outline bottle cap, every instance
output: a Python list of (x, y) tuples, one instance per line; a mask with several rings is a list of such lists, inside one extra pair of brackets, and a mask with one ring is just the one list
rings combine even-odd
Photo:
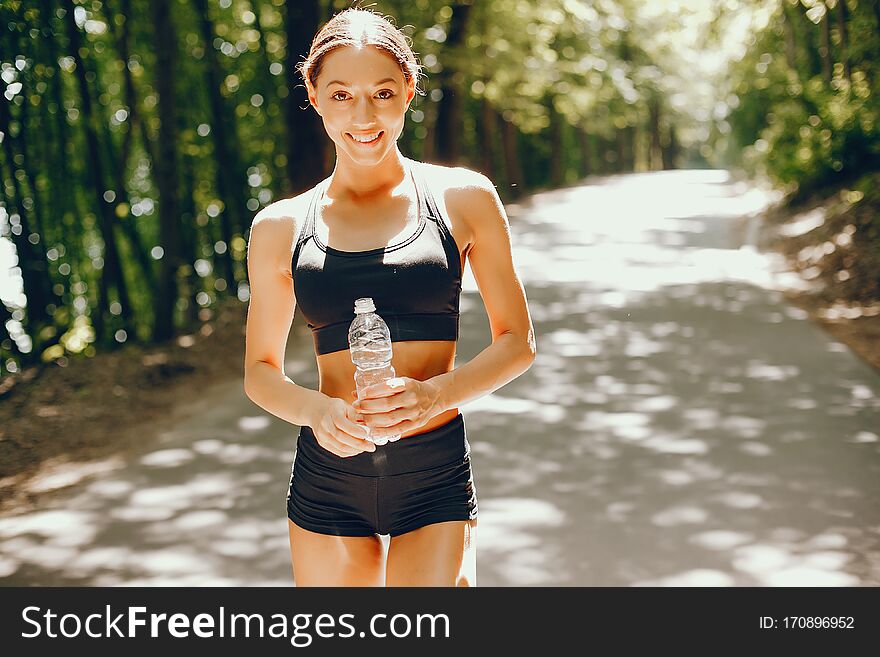
[(356, 314), (362, 314), (371, 312), (375, 312), (376, 308), (373, 299), (370, 297), (365, 297), (363, 298), (359, 298), (355, 301), (354, 312)]

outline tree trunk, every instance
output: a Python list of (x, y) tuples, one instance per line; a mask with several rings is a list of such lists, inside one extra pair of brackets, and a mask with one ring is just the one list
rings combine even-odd
[(424, 112), (424, 118), (421, 125), (425, 127), (427, 132), (427, 137), (422, 140), (421, 145), (421, 158), (425, 161), (433, 161), (434, 157), (435, 141), (432, 137), (437, 117), (437, 104), (432, 102), (425, 102), (421, 104)]
[(297, 194), (323, 180), (330, 172), (326, 162), (323, 123), (309, 103), (306, 88), (296, 72), (296, 66), (302, 57), (307, 55), (314, 35), (318, 28), (321, 13), (319, 0), (299, 0), (294, 3), (289, 2), (284, 5), (286, 12), (285, 24), (287, 39), (285, 58), (285, 71), (289, 90), (284, 108), (287, 161), (286, 167), (290, 190)]
[(517, 198), (523, 194), (523, 173), (520, 161), (518, 139), (518, 128), (509, 120), (502, 117), (502, 146), (504, 154), (505, 174), (507, 185), (505, 189), (510, 198)]
[(497, 114), (494, 109), (486, 98), (482, 97), (480, 101), (481, 119), (481, 124), (480, 137), (482, 150), (481, 155), (481, 165), (484, 175), (495, 181), (498, 173), (495, 158), (497, 150), (496, 146), (498, 127)]
[(832, 77), (832, 60), (830, 34), (830, 29), (831, 17), (830, 12), (826, 6), (825, 14), (821, 21), (821, 45), (819, 51), (821, 57), (823, 77), (827, 85), (830, 85)]
[(619, 173), (624, 171), (625, 166), (626, 152), (627, 147), (625, 129), (618, 129), (615, 134), (615, 160), (616, 164), (614, 170)]
[(97, 342), (110, 346), (116, 346), (116, 342), (110, 339), (104, 322), (105, 314), (110, 312), (108, 295), (111, 287), (115, 289), (121, 307), (120, 328), (130, 335), (135, 335), (130, 319), (132, 308), (123, 275), (114, 229), (115, 221), (111, 204), (104, 199), (104, 192), (107, 188), (97, 135), (97, 117), (93, 107), (87, 80), (85, 62), (81, 55), (83, 48), (79, 29), (74, 19), (74, 6), (72, 0), (63, 0), (70, 52), (75, 62), (75, 72), (79, 87), (89, 166), (88, 171), (91, 185), (97, 205), (98, 225), (104, 244), (104, 266), (99, 275), (99, 293), (95, 314), (100, 316), (94, 323)]
[(234, 265), (231, 255), (231, 241), (236, 231), (244, 234), (247, 229), (245, 222), (246, 211), (243, 202), (245, 191), (240, 175), (238, 142), (235, 132), (235, 122), (219, 90), (223, 75), (214, 45), (215, 31), (210, 17), (206, 0), (193, 0), (198, 14), (207, 67), (207, 89), (212, 119), (211, 132), (214, 148), (215, 180), (217, 194), (223, 205), (219, 215), (222, 241), (228, 246), (222, 254), (216, 254), (215, 259), (219, 265), (219, 275), (226, 279), (228, 286), (235, 287)]
[[(437, 120), (434, 133), (435, 144), (434, 157), (439, 163), (454, 166), (460, 164), (462, 149), (463, 106), (461, 86), (463, 73), (454, 69), (450, 63), (455, 59), (450, 56), (444, 63), (444, 67), (439, 76), (439, 87), (443, 94), (438, 103)], [(449, 25), (449, 30), (444, 43), (444, 53), (458, 53), (463, 47), (472, 0), (459, 0), (451, 5), (452, 13)]]
[(550, 180), (551, 186), (555, 188), (562, 187), (565, 183), (565, 153), (563, 147), (562, 133), (563, 127), (563, 117), (557, 112), (553, 103), (552, 97), (548, 97), (545, 101), (549, 115), (550, 120), (549, 131), (550, 153)]
[(840, 61), (843, 63), (845, 75), (850, 82), (852, 81), (851, 72), (851, 65), (848, 53), (848, 35), (846, 23), (848, 12), (845, 0), (838, 0), (836, 10), (837, 24), (840, 37)]
[[(261, 69), (256, 77), (256, 81), (262, 91), (261, 95), (265, 96), (263, 108), (268, 125), (276, 112), (277, 97), (275, 76), (271, 75), (270, 68), (271, 64), (268, 53), (260, 0), (250, 0), (251, 10), (255, 17), (255, 23), (253, 27), (257, 33), (259, 65)], [(272, 192), (273, 198), (278, 198), (282, 192), (282, 174), (275, 160), (275, 154), (273, 146), (275, 138), (268, 130), (265, 138), (268, 142), (266, 152), (272, 153), (267, 162), (267, 172), (271, 179), (269, 187)]]
[[(22, 233), (30, 245), (25, 255), (30, 256), (28, 266), (39, 278), (41, 303), (39, 308), (28, 308), (28, 313), (47, 325), (54, 326), (54, 311), (63, 304), (63, 299), (55, 290), (46, 255), (46, 250), (53, 239), (57, 239), (50, 227), (54, 227), (47, 219), (47, 194), (42, 193), (37, 184), (37, 174), (51, 175), (48, 147), (44, 140), (34, 140), (35, 149), (31, 149), (29, 135), (45, 134), (49, 128), (45, 102), (39, 102), (39, 116), (33, 118), (30, 97), (38, 88), (38, 83), (45, 74), (43, 67), (28, 66), (21, 71), (18, 77), (23, 86), (18, 115), (18, 131), (14, 139), (14, 148), (17, 152), (19, 167), (10, 161), (13, 172), (23, 173), (27, 184), (27, 191), (21, 190), (19, 184), (14, 185), (20, 213), (27, 211), (30, 222), (29, 231)], [(18, 33), (18, 46), (14, 51), (23, 53), (27, 56), (35, 44), (22, 33)], [(12, 108), (7, 108), (8, 113), (3, 122), (7, 127), (2, 131), (8, 135)], [(55, 340), (55, 331), (50, 331), (45, 340), (46, 345)], [(30, 53), (34, 60), (39, 60), (42, 49), (38, 47), (36, 53)], [(28, 16), (21, 19), (22, 24), (27, 27), (32, 26)], [(30, 243), (32, 238), (40, 239), (37, 244)], [(37, 338), (36, 332), (29, 332), (33, 339)], [(24, 202), (28, 196), (31, 202)], [(42, 151), (42, 158), (37, 154)], [(23, 182), (15, 179), (14, 183)], [(11, 33), (8, 42), (12, 41)]]
[[(40, 44), (41, 60), (45, 68), (43, 74), (47, 90), (42, 96), (41, 109), (47, 143), (44, 152), (45, 164), (48, 178), (53, 181), (68, 180), (66, 148), (68, 138), (65, 123), (60, 120), (63, 109), (60, 93), (57, 46), (55, 42), (56, 35), (52, 24), (51, 7), (48, 0), (41, 0), (39, 15), (41, 35)], [(57, 239), (63, 244), (70, 245), (64, 214), (71, 209), (71, 196), (66, 185), (50, 184), (47, 190), (46, 208), (49, 217), (53, 218), (52, 225), (58, 232)]]
[(798, 78), (803, 81), (807, 80), (817, 73), (821, 71), (821, 63), (815, 41), (816, 26), (806, 16), (803, 6), (799, 3), (794, 7), (785, 0), (782, 5), (784, 15), (792, 34), (793, 48), (792, 55), (794, 63), (794, 69), (798, 74)]
[[(798, 44), (806, 40), (808, 42), (806, 50), (810, 53), (808, 38), (809, 34), (804, 34), (804, 22), (802, 12), (785, 1), (782, 5), (784, 24), (786, 28), (786, 56), (790, 59), (789, 64), (793, 70), (797, 73), (800, 80), (806, 80), (811, 76), (806, 56), (803, 51), (798, 49)], [(790, 34), (790, 45), (788, 40)]]
[[(174, 323), (174, 312), (178, 298), (177, 269), (181, 263), (178, 225), (180, 221), (177, 195), (178, 173), (176, 146), (178, 138), (176, 120), (175, 91), (175, 61), (177, 53), (176, 28), (171, 16), (171, 0), (151, 0), (150, 4), (155, 34), (156, 58), (156, 88), (159, 97), (157, 106), (160, 122), (158, 146), (159, 158), (154, 164), (157, 186), (159, 193), (159, 237), (164, 254), (160, 262), (159, 295), (156, 301), (156, 314), (152, 337), (159, 342), (172, 338), (175, 332)], [(207, 48), (214, 48), (209, 42)], [(222, 167), (222, 161), (217, 164)]]
[(181, 245), (182, 257), (187, 265), (185, 282), (186, 288), (180, 296), (187, 301), (183, 323), (187, 328), (197, 325), (199, 321), (198, 313), (199, 307), (197, 296), (202, 290), (201, 278), (196, 271), (193, 264), (199, 257), (199, 232), (196, 217), (197, 211), (193, 194), (196, 187), (194, 157), (185, 153), (181, 155), (183, 172), (182, 181), (181, 206)]
[(677, 168), (679, 165), (680, 147), (674, 123), (669, 126), (669, 144), (664, 151), (665, 155), (664, 159), (667, 164), (667, 168)]
[(820, 53), (820, 47), (817, 41), (817, 26), (807, 17), (805, 8), (801, 3), (796, 6), (791, 8), (797, 18), (800, 28), (801, 37), (797, 41), (801, 48), (802, 55), (806, 62), (806, 74), (800, 79), (807, 80), (822, 72), (822, 61)]
[[(25, 102), (20, 103), (19, 118), (20, 130), (16, 142), (21, 164), (20, 169), (27, 182), (28, 194), (32, 200), (31, 208), (32, 232), (40, 236), (41, 242), (46, 240), (44, 217), (42, 216), (43, 206), (35, 179), (35, 172), (37, 164), (29, 148), (29, 140), (24, 135), (38, 133), (38, 128), (29, 130), (31, 121), (30, 116), (30, 103), (25, 95)], [(23, 91), (35, 89), (35, 82), (32, 69), (26, 69), (20, 72), (19, 79), (23, 85)], [(19, 45), (19, 51), (24, 51), (23, 47)], [(20, 195), (20, 199), (25, 197)]]
[(649, 147), (648, 170), (653, 171), (662, 170), (666, 168), (664, 161), (661, 143), (660, 106), (659, 97), (652, 95), (648, 103), (649, 117), (649, 122), (648, 126), (649, 134)]
[(592, 174), (594, 170), (593, 165), (593, 155), (594, 151), (591, 137), (585, 128), (579, 126), (576, 131), (580, 148), (580, 177), (584, 178)]
[[(157, 159), (153, 146), (153, 142), (148, 133), (146, 122), (142, 117), (138, 100), (139, 96), (128, 62), (130, 57), (128, 45), (131, 41), (131, 36), (129, 28), (133, 15), (131, 0), (121, 0), (121, 12), (126, 18), (121, 26), (117, 40), (120, 58), (125, 64), (122, 70), (123, 75), (125, 100), (129, 114), (130, 131), (125, 135), (128, 139), (132, 138), (137, 130), (140, 135), (143, 149), (152, 163)], [(125, 155), (122, 160), (127, 162), (127, 151), (131, 147), (130, 140), (124, 148)], [(105, 5), (107, 9), (109, 14), (109, 5)]]
[(786, 62), (792, 71), (798, 71), (796, 56), (795, 37), (794, 28), (791, 17), (791, 8), (786, 6), (788, 4), (783, 1), (782, 21), (784, 33), (785, 49)]
[[(111, 167), (114, 177), (117, 209), (124, 203), (125, 213), (119, 218), (122, 229), (131, 246), (134, 261), (138, 264), (140, 276), (151, 297), (155, 299), (159, 293), (153, 263), (142, 240), (136, 224), (136, 220), (131, 213), (131, 202), (125, 182), (125, 173), (128, 169), (135, 130), (142, 125), (133, 78), (128, 67), (130, 35), (128, 29), (129, 21), (133, 20), (130, 0), (122, 0), (122, 23), (116, 31), (116, 16), (109, 1), (104, 4), (109, 24), (114, 33), (119, 58), (122, 63), (125, 102), (129, 115), (118, 162)], [(151, 144), (146, 138), (146, 132), (141, 133), (145, 151), (153, 162), (157, 161)], [(108, 139), (110, 147), (110, 157), (116, 159), (112, 149), (112, 140)]]
[[(23, 291), (26, 298), (26, 319), (23, 323), (27, 334), (31, 336), (33, 341), (33, 348), (24, 360), (28, 363), (38, 362), (44, 343), (41, 337), (44, 327), (51, 325), (52, 321), (47, 311), (49, 297), (47, 291), (48, 278), (45, 269), (46, 259), (42, 247), (30, 241), (29, 236), (33, 233), (28, 213), (21, 202), (23, 196), (16, 170), (14, 143), (20, 142), (21, 133), (13, 137), (9, 131), (11, 116), (8, 102), (0, 102), (0, 130), (5, 136), (0, 145), (6, 162), (9, 166), (8, 174), (0, 161), (0, 190), (6, 188), (6, 183), (11, 185), (12, 195), (5, 198), (5, 204), (9, 214), (18, 214), (20, 230), (9, 230), (11, 240), (17, 253), (23, 284)], [(6, 82), (2, 80), (2, 89), (5, 94), (7, 87)]]
[[(51, 77), (48, 85), (52, 100), (57, 108), (54, 114), (55, 124), (53, 163), (52, 170), (56, 181), (72, 181), (72, 173), (69, 166), (69, 149), (70, 139), (63, 97), (62, 72), (58, 65), (59, 55), (56, 39), (58, 35), (53, 24), (55, 20), (50, 0), (41, 0), (40, 10), (41, 20), (46, 37), (42, 40), (47, 50), (47, 75), (51, 70)], [(68, 216), (81, 216), (78, 197), (73, 191), (73, 186), (65, 184), (54, 184), (50, 186), (57, 210), (56, 220), (61, 230), (62, 243), (69, 248), (74, 242), (73, 233), (68, 224)], [(70, 258), (71, 274), (79, 274), (79, 264), (75, 258)]]

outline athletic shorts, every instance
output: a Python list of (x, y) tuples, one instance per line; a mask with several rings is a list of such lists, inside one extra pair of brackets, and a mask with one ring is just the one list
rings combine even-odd
[(432, 523), (473, 519), (477, 517), (477, 498), (463, 416), (459, 413), (452, 421), (428, 431), (378, 446), (374, 452), (363, 452), (351, 457), (340, 457), (321, 447), (309, 426), (301, 427), (294, 456), (287, 498), (288, 518), (298, 526), (317, 533), (342, 536), (400, 535)]

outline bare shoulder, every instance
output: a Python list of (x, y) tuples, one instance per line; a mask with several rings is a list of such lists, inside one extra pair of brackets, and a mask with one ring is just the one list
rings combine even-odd
[(293, 197), (280, 199), (268, 205), (260, 210), (254, 217), (252, 226), (262, 222), (273, 223), (288, 222), (301, 220), (305, 216), (305, 212), (308, 200), (314, 189), (314, 187)]
[(265, 262), (271, 262), (284, 269), (289, 270), (291, 265), (290, 258), (295, 247), (295, 238), (305, 218), (309, 200), (314, 189), (314, 187), (296, 196), (278, 200), (261, 209), (253, 218), (248, 241), (248, 251), (249, 259)]
[(461, 166), (451, 167), (430, 163), (423, 163), (430, 175), (433, 183), (451, 197), (463, 197), (466, 201), (468, 196), (478, 195), (482, 192), (494, 190), (494, 184), (487, 176), (479, 172)]
[(451, 167), (429, 163), (424, 163), (431, 178), (433, 188), (441, 191), (442, 202), (451, 221), (461, 225), (461, 230), (470, 236), (469, 243), (473, 244), (474, 228), (474, 218), (480, 216), (481, 208), (485, 208), (487, 204), (494, 205), (496, 201), (500, 205), (495, 187), (491, 180), (485, 174), (463, 167)]

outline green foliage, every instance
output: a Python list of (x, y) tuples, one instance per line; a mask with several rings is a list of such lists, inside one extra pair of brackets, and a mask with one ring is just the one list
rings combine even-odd
[[(843, 35), (836, 15), (813, 11), (809, 13), (804, 5), (790, 3), (785, 12), (781, 4), (750, 50), (731, 70), (732, 87), (737, 95), (737, 106), (727, 118), (731, 128), (731, 148), (742, 148), (740, 162), (752, 173), (764, 175), (801, 195), (810, 191), (831, 186), (880, 168), (880, 90), (876, 60), (861, 58), (880, 49), (880, 36), (876, 17), (870, 13), (869, 3), (850, 3), (846, 31), (847, 49), (842, 47)], [(827, 53), (832, 78), (827, 81), (820, 61), (818, 66), (803, 50), (818, 47), (822, 42), (821, 21), (831, 21), (832, 53)], [(795, 33), (807, 36), (806, 41), (794, 41)], [(815, 10), (819, 5), (808, 3)]]
[[(178, 328), (210, 317), (211, 306), (226, 294), (246, 299), (245, 247), (248, 221), (262, 206), (292, 195), (308, 183), (294, 179), (302, 153), (288, 147), (288, 135), (319, 132), (309, 143), (330, 146), (318, 123), (316, 129), (304, 120), (313, 113), (304, 103), (290, 107), (298, 82), (288, 68), (307, 54), (302, 45), (289, 46), (289, 19), (310, 0), (207, 0), (204, 16), (195, 0), (168, 2), (175, 41), (161, 51), (153, 16), (158, 0), (8, 0), (0, 2), (0, 91), (8, 91), (9, 123), (0, 152), (1, 218), (15, 217), (16, 229), (26, 225), (26, 235), (12, 232), (12, 220), (0, 222), (1, 238), (14, 240), (23, 271), (42, 272), (24, 284), (24, 295), (0, 305), (0, 313), (8, 309), (15, 336), (4, 332), (0, 321), (0, 367), (27, 353), (57, 358), (59, 344), (67, 355), (149, 339), (159, 308), (173, 303)], [(660, 4), (640, 0), (382, 0), (358, 4), (391, 15), (410, 38), (427, 75), (424, 97), (416, 97), (400, 140), (401, 150), (420, 159), (431, 160), (438, 147), (437, 115), (451, 97), (461, 98), (454, 137), (461, 140), (459, 163), (488, 173), (506, 199), (536, 186), (570, 184), (588, 174), (703, 164), (711, 153), (705, 143), (713, 117), (713, 86), (699, 81), (697, 63), (714, 50), (701, 32), (706, 30), (703, 3), (694, 1)], [(859, 100), (838, 106), (820, 93), (803, 99), (804, 109), (778, 93), (777, 88), (742, 92), (741, 113), (731, 119), (732, 138), (748, 146), (760, 137), (779, 147), (780, 161), (770, 163), (789, 178), (795, 166), (821, 180), (826, 153), (837, 154), (844, 168), (873, 154), (872, 71), (854, 77), (850, 97)], [(178, 244), (166, 244), (157, 177), (167, 159), (161, 156), (157, 52), (172, 50), (176, 135), (170, 159), (176, 162)], [(789, 130), (815, 114), (822, 119), (816, 133), (795, 139), (789, 148)], [(348, 0), (317, 0), (321, 22), (354, 3)], [(159, 292), (159, 272), (172, 270), (177, 296)], [(448, 41), (454, 16), (467, 16), (460, 45)], [(852, 52), (869, 59), (877, 39), (862, 39)], [(111, 272), (108, 244), (116, 242), (121, 272)], [(68, 17), (74, 16), (81, 64), (76, 62)], [(767, 107), (778, 105), (779, 124), (762, 122)], [(795, 155), (805, 142), (816, 152), (800, 164)], [(92, 117), (88, 119), (80, 76), (84, 72)], [(222, 130), (229, 146), (223, 156), (218, 135)], [(172, 254), (184, 261), (162, 269)], [(787, 73), (774, 72), (784, 88)], [(832, 130), (827, 147), (821, 130)]]

